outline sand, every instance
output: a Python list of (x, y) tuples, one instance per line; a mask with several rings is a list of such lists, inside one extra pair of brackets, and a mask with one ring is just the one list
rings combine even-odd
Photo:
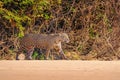
[(61, 60), (47, 60), (49, 61), (41, 60), (29, 60), (31, 61), (23, 60), (19, 61), (13, 60), (9, 61), (5, 60), (1, 60), (0, 63), (0, 80), (120, 80), (120, 61), (88, 61), (72, 60), (74, 61), (67, 60), (69, 61)]

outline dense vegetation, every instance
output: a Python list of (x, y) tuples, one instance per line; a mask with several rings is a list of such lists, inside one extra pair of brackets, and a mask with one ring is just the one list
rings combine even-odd
[[(120, 57), (120, 35), (119, 37), (120, 31), (120, 0), (0, 0), (0, 59), (15, 59), (15, 55), (17, 48), (17, 39), (23, 36), (27, 33), (43, 33), (50, 34), (48, 33), (66, 32), (70, 36), (70, 40), (71, 40), (69, 44), (63, 45), (63, 48), (66, 56), (70, 59), (92, 60), (118, 60)], [(33, 58), (38, 57), (37, 52), (38, 54), (37, 49), (34, 53)], [(38, 59), (43, 59), (42, 54)]]

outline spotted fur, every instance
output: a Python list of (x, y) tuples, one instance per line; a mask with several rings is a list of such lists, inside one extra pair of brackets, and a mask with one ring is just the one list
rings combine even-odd
[[(19, 42), (20, 42), (20, 49), (18, 50), (22, 51), (26, 51), (26, 55), (27, 53), (26, 58), (27, 59), (32, 59), (32, 57), (31, 57), (33, 53), (34, 49), (34, 48), (45, 49), (46, 51), (46, 58), (47, 60), (50, 52), (50, 50), (55, 49), (61, 54), (63, 59), (67, 59), (66, 58), (62, 49), (61, 43), (63, 42), (68, 43), (69, 42), (69, 38), (67, 34), (65, 33), (59, 33), (57, 34), (27, 34), (22, 38), (21, 38)], [(18, 55), (17, 54), (16, 59), (18, 59)]]

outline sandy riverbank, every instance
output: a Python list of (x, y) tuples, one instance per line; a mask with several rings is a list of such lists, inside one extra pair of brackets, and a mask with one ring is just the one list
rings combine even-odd
[(52, 61), (23, 61), (6, 61), (2, 60), (4, 61), (0, 61), (0, 80), (120, 80), (120, 61), (78, 61), (67, 61), (61, 60), (63, 61), (58, 60), (54, 61), (50, 60)]

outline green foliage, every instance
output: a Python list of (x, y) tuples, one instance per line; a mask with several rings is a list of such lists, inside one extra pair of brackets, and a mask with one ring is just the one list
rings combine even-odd
[(21, 0), (20, 4), (21, 6), (24, 5), (30, 5), (34, 3), (34, 0)]
[(13, 2), (13, 0), (0, 0), (5, 4), (7, 4)]
[[(34, 21), (32, 20), (38, 17), (42, 17), (47, 20), (50, 19), (50, 15), (49, 15), (45, 12), (43, 11), (46, 10), (49, 6), (48, 7), (49, 3), (50, 5), (49, 0), (23, 0), (16, 2), (18, 1), (10, 0), (4, 0), (0, 1), (0, 13), (4, 19), (8, 20), (12, 27), (13, 24), (15, 28), (16, 26), (19, 30), (18, 37), (20, 37), (24, 36), (24, 32), (25, 28), (27, 26), (31, 26), (33, 23), (30, 21)], [(26, 12), (30, 12), (25, 10), (29, 9), (27, 8), (31, 8), (31, 12), (33, 9), (33, 14), (31, 13), (26, 14)], [(27, 25), (26, 26), (25, 26), (23, 24)], [(2, 6), (6, 5), (5, 6), (5, 7)], [(15, 7), (17, 8), (12, 8)]]
[(112, 32), (112, 27), (110, 21), (105, 13), (103, 16), (103, 20), (104, 24), (108, 29), (109, 32)]
[[(21, 16), (16, 13), (9, 11), (5, 9), (3, 9), (3, 13), (4, 13), (3, 17), (11, 23), (12, 26), (12, 22), (13, 20), (16, 24), (16, 28), (17, 26), (19, 30), (18, 37), (20, 37), (24, 36), (23, 29), (24, 31), (24, 26), (23, 28), (22, 23), (26, 21), (30, 21), (31, 19), (29, 17), (25, 16)], [(2, 12), (2, 11), (1, 10), (1, 12)]]
[(91, 23), (89, 30), (90, 39), (91, 38), (95, 38), (97, 34), (95, 31), (94, 26), (95, 28), (95, 25)]
[(38, 56), (40, 60), (44, 60), (45, 59), (44, 54), (42, 54)]
[(44, 54), (39, 55), (37, 51), (34, 51), (33, 55), (32, 56), (33, 59), (36, 60), (34, 59), (44, 60)]
[(36, 51), (35, 50), (32, 56), (33, 59), (35, 60), (38, 55), (38, 52)]
[(4, 7), (3, 6), (3, 2), (0, 1), (0, 8)]
[(79, 45), (77, 49), (80, 53), (81, 52), (83, 48), (83, 45)]
[(62, 0), (57, 0), (58, 4), (61, 4), (62, 2)]

